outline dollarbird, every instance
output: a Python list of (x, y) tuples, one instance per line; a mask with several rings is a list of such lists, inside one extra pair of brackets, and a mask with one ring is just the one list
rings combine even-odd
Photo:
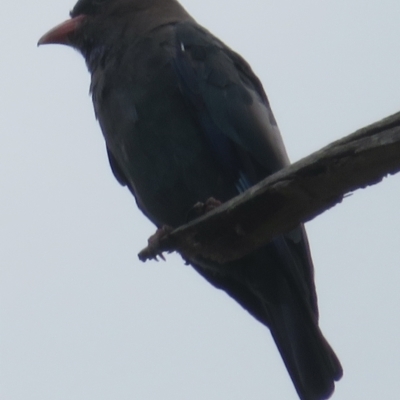
[[(45, 34), (39, 41), (40, 45), (53, 43), (71, 46), (83, 55), (91, 76), (90, 88), (95, 112), (105, 139), (109, 162), (116, 179), (132, 193), (140, 210), (159, 228), (166, 226), (174, 228), (186, 223), (194, 205), (212, 198), (224, 202), (238, 195), (271, 174), (288, 165), (289, 161), (278, 127), (262, 85), (246, 61), (195, 21), (176, 0), (79, 0), (70, 13), (70, 18)], [(334, 382), (342, 377), (342, 369), (339, 360), (321, 332), (318, 323), (318, 310), (312, 259), (303, 224), (274, 239), (266, 245), (238, 260), (220, 264), (198, 256), (187, 259), (194, 269), (215, 287), (223, 290), (270, 331), (301, 400), (321, 400), (330, 397), (334, 390)]]

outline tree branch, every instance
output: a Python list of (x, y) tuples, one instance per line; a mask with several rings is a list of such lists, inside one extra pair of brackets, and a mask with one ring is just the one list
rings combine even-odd
[[(300, 223), (308, 221), (342, 201), (349, 192), (378, 183), (387, 175), (400, 171), (400, 112), (399, 112), (337, 141), (280, 171), (268, 177), (255, 186), (204, 216), (178, 228), (162, 237), (156, 245), (158, 251), (178, 251), (184, 256), (202, 256), (222, 263), (231, 260), (239, 258), (265, 244), (278, 235), (289, 231)], [(149, 258), (148, 249), (144, 249), (138, 256), (143, 261)]]

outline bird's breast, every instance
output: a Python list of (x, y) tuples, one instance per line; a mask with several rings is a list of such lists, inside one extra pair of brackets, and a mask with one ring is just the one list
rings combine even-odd
[(196, 202), (203, 201), (212, 196), (224, 201), (235, 195), (235, 187), (229, 183), (210, 149), (199, 124), (181, 94), (172, 65), (168, 59), (158, 56), (159, 63), (155, 69), (154, 61), (150, 58), (141, 63), (136, 62), (131, 68), (116, 75), (122, 77), (118, 80), (105, 81), (93, 93), (95, 108), (108, 148), (112, 153), (144, 213), (157, 225), (177, 226), (186, 222), (188, 213)]

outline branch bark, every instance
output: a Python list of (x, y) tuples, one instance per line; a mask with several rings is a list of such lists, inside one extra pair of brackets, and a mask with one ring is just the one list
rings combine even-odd
[[(364, 128), (327, 146), (284, 169), (270, 176), (255, 186), (204, 216), (178, 228), (162, 237), (157, 244), (157, 251), (178, 251), (184, 256), (201, 256), (222, 263), (239, 258), (267, 243), (276, 236), (289, 231), (301, 222), (306, 222), (341, 202), (348, 193), (378, 183), (387, 175), (400, 172), (400, 112)], [(138, 256), (143, 262), (148, 258), (148, 249), (144, 249)]]

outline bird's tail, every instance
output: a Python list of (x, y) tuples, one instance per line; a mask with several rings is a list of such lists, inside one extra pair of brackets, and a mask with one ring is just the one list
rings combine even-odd
[(289, 300), (279, 304), (268, 304), (267, 309), (270, 330), (299, 396), (301, 400), (321, 400), (329, 398), (334, 390), (334, 382), (340, 379), (343, 373), (341, 365), (336, 355), (322, 334), (315, 319), (302, 303), (297, 301), (292, 292)]
[(339, 360), (318, 327), (318, 312), (312, 274), (312, 263), (309, 259), (308, 269), (304, 267), (305, 260), (283, 246), (287, 246), (281, 239), (243, 258), (227, 264), (222, 268), (219, 264), (199, 259), (191, 262), (195, 269), (216, 287), (224, 290), (271, 331), (272, 335), (301, 400), (323, 400), (329, 398), (334, 390), (334, 382), (340, 379), (343, 373)]

